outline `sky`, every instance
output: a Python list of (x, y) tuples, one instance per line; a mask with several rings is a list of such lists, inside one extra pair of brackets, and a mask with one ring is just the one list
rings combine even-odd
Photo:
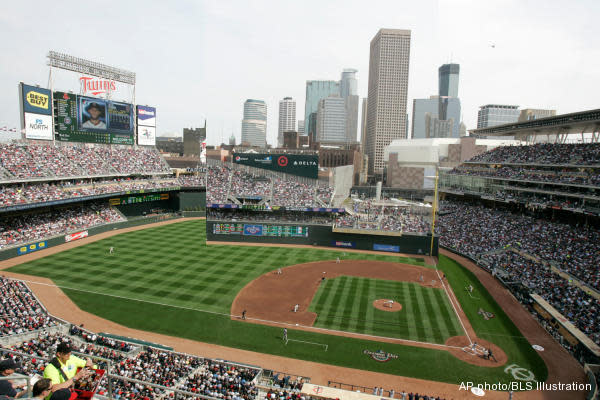
[[(275, 144), (277, 135), (278, 101), (289, 96), (297, 100), (297, 119), (303, 119), (306, 80), (339, 80), (343, 68), (357, 68), (358, 96), (366, 98), (368, 83), (369, 43), (380, 28), (411, 29), (411, 43), (407, 109), (411, 120), (412, 100), (437, 94), (439, 65), (450, 62), (460, 63), (459, 95), (462, 105), (462, 117), (468, 129), (476, 128), (477, 109), (483, 104), (511, 104), (526, 108), (556, 109), (558, 114), (600, 108), (597, 93), (600, 83), (600, 50), (596, 25), (600, 15), (600, 3), (596, 0), (495, 0), (376, 0), (369, 3), (363, 0), (177, 1), (106, 1), (101, 2), (57, 1), (3, 2), (0, 8), (0, 127), (20, 127), (17, 84), (21, 82), (49, 87), (49, 69), (45, 62), (48, 51), (53, 50), (133, 71), (137, 74), (136, 103), (157, 106), (157, 135), (181, 135), (183, 127), (200, 127), (207, 121), (207, 143), (215, 144), (226, 142), (233, 133), (239, 144), (244, 101), (249, 98), (265, 100), (268, 106), (267, 143)], [(56, 90), (78, 90), (78, 74), (54, 71), (51, 86)], [(122, 99), (131, 101), (132, 91), (121, 90)]]

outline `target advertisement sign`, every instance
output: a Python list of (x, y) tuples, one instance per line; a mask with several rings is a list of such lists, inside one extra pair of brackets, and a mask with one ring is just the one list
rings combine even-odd
[(279, 172), (314, 179), (318, 179), (318, 156), (313, 155), (281, 154), (233, 153), (233, 162), (237, 164)]

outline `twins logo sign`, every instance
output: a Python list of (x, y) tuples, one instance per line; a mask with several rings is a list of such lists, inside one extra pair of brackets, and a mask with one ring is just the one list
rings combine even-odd
[(386, 362), (392, 359), (398, 359), (399, 357), (398, 355), (390, 353), (388, 353), (382, 350), (378, 350), (374, 352), (369, 350), (365, 350), (364, 349), (363, 354), (369, 355), (373, 360), (380, 362)]

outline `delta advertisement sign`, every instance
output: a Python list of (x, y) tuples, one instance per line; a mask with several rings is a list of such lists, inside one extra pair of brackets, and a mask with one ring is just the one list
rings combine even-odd
[(318, 179), (318, 156), (314, 155), (280, 154), (250, 153), (233, 153), (233, 162), (237, 164), (279, 172), (314, 179)]

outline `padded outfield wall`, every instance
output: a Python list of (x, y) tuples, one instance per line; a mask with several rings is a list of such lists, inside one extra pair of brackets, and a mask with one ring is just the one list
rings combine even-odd
[[(365, 250), (422, 255), (429, 255), (431, 243), (431, 235), (394, 235), (370, 234), (364, 230), (359, 233), (335, 232), (332, 226), (295, 223), (267, 223), (238, 221), (234, 222), (228, 221), (208, 220), (206, 224), (207, 234), (207, 241), (219, 241), (249, 243), (274, 243), (308, 245)], [(433, 255), (438, 256), (438, 236), (434, 238)]]

